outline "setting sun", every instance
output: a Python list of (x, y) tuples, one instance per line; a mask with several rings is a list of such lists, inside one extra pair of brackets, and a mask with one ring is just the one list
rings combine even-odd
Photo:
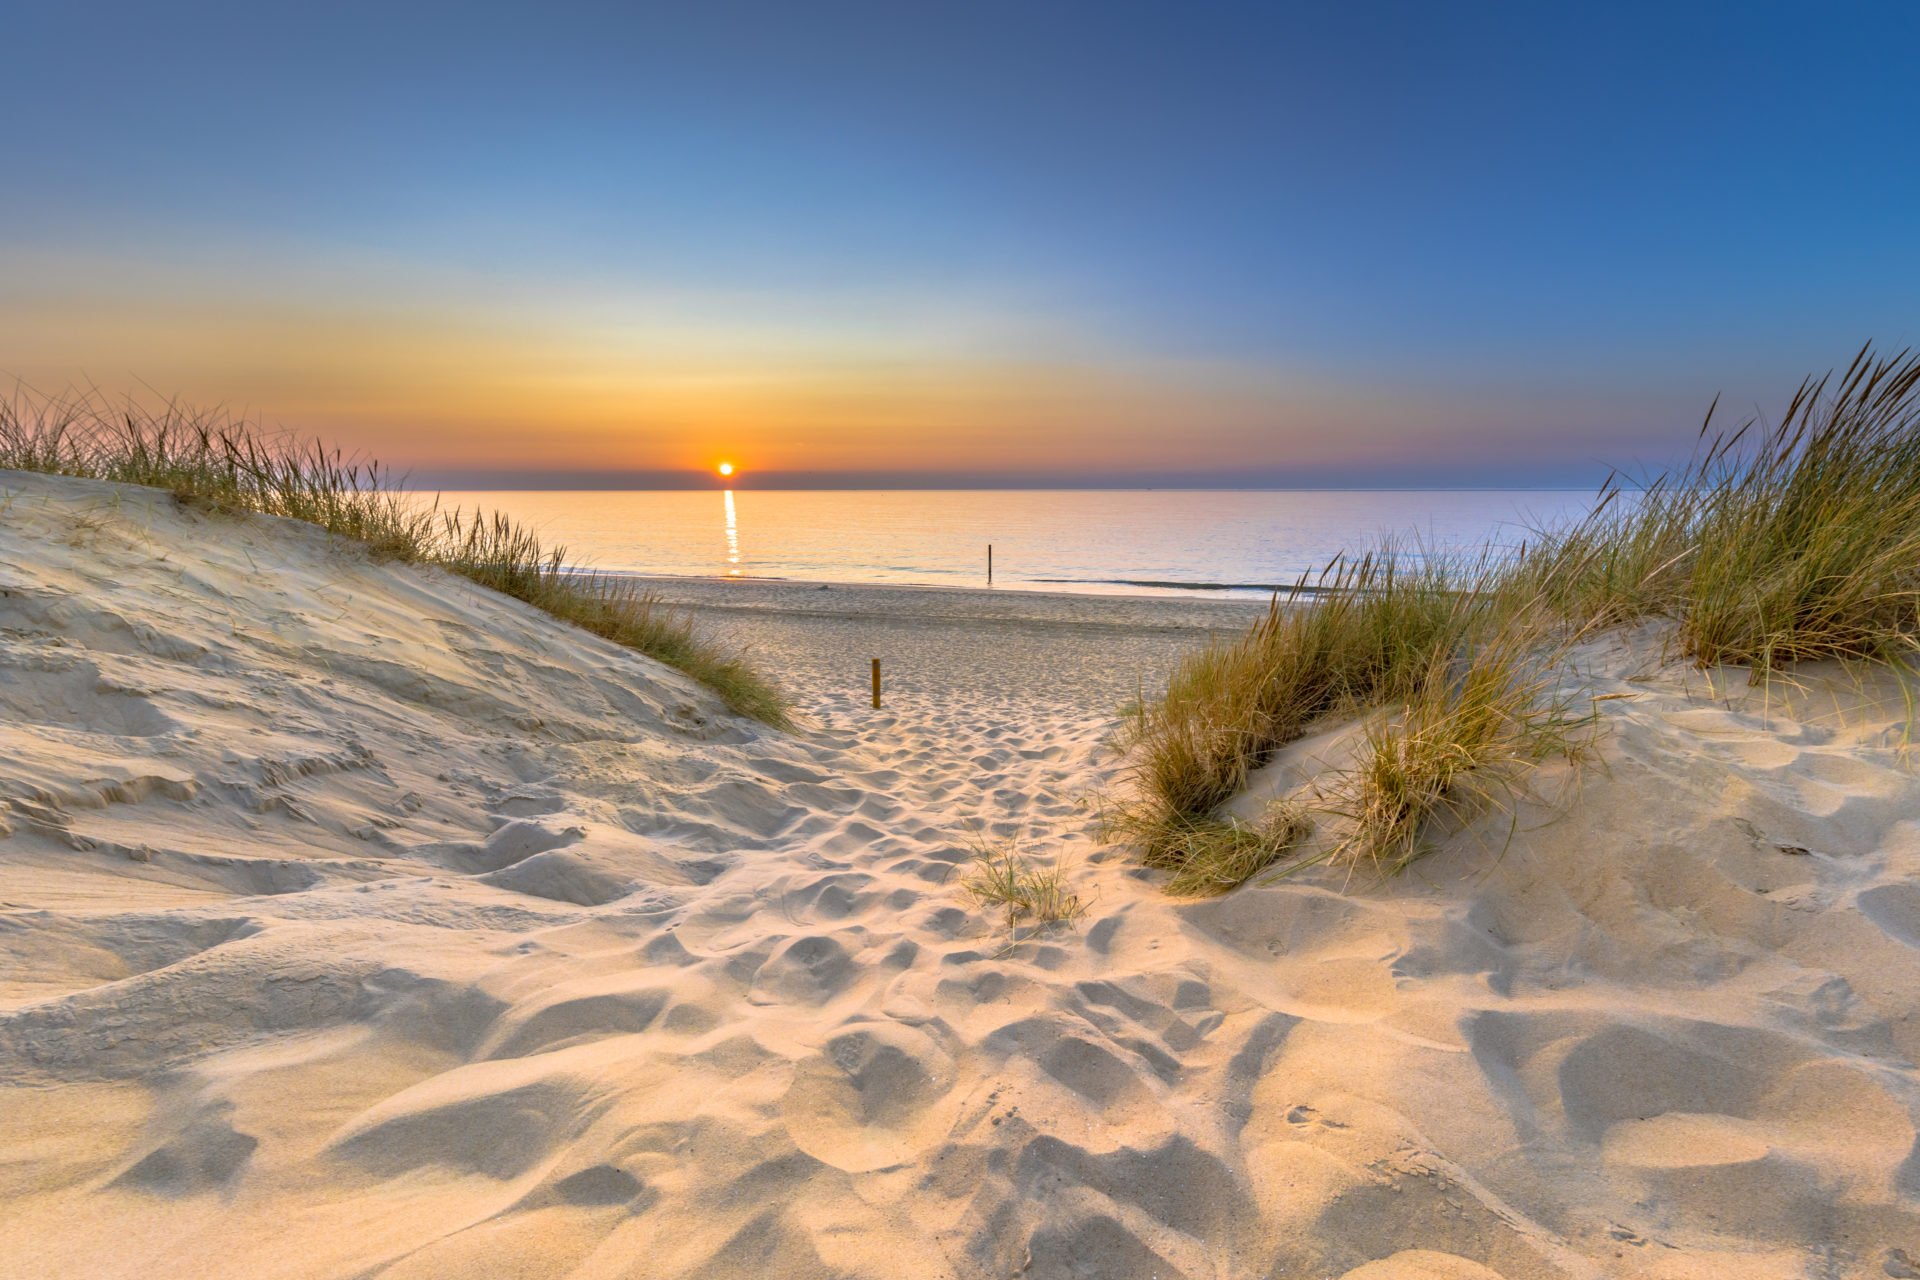
[(718, 474), (724, 477), (729, 477), (733, 475), (735, 468), (731, 462), (721, 462), (717, 468)]

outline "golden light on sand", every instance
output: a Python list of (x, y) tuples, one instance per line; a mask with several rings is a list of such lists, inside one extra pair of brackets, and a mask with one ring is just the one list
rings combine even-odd
[(730, 462), (720, 462), (717, 468), (718, 474), (723, 477), (729, 477), (734, 474), (735, 466)]

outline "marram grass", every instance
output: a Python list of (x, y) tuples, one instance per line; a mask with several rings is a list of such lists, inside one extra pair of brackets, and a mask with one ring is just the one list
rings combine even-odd
[(1204, 896), (1222, 893), (1293, 857), (1313, 831), (1311, 816), (1299, 805), (1283, 802), (1273, 804), (1257, 823), (1213, 818), (1169, 820), (1150, 808), (1123, 805), (1103, 816), (1102, 833), (1106, 839), (1139, 843), (1146, 865), (1171, 873), (1163, 888), (1175, 897)]
[(1716, 434), (1711, 409), (1691, 461), (1634, 487), (1609, 479), (1589, 517), (1538, 533), (1516, 552), (1423, 557), (1389, 541), (1298, 583), (1242, 638), (1195, 653), (1173, 671), (1163, 698), (1130, 711), (1120, 740), (1131, 756), (1132, 795), (1109, 816), (1109, 833), (1134, 845), (1148, 864), (1171, 871), (1170, 891), (1231, 887), (1238, 879), (1206, 868), (1242, 865), (1254, 834), (1217, 814), (1275, 752), (1320, 719), (1367, 717), (1355, 765), (1329, 780), (1327, 813), (1344, 820), (1345, 837), (1291, 863), (1278, 851), (1266, 863), (1287, 870), (1326, 860), (1396, 872), (1419, 856), (1429, 820), (1504, 805), (1527, 770), (1547, 756), (1578, 751), (1595, 718), (1574, 713), (1553, 676), (1568, 643), (1598, 631), (1653, 618), (1672, 621), (1680, 650), (1702, 666), (1747, 665), (1757, 681), (1801, 660), (1862, 659), (1907, 664), (1920, 635), (1920, 355), (1877, 356), (1865, 347), (1843, 374), (1805, 381), (1776, 426), (1750, 423)]
[(1598, 723), (1590, 704), (1584, 712), (1558, 686), (1559, 644), (1510, 622), (1458, 662), (1431, 662), (1420, 685), (1390, 709), (1368, 719), (1355, 765), (1333, 781), (1328, 810), (1346, 820), (1347, 835), (1327, 849), (1325, 857), (1392, 875), (1419, 858), (1426, 825), (1436, 817), (1468, 818), (1486, 809), (1502, 807), (1525, 772), (1551, 755), (1577, 756)]
[(979, 906), (1003, 909), (1006, 927), (1017, 942), (1017, 930), (1023, 922), (1037, 929), (1056, 923), (1069, 923), (1085, 911), (1085, 903), (1068, 885), (1069, 868), (1058, 863), (1043, 865), (1022, 854), (1015, 843), (991, 844), (979, 842), (959, 887)]
[(155, 409), (136, 404), (110, 405), (98, 396), (43, 397), (22, 391), (0, 402), (0, 468), (132, 483), (170, 490), (182, 504), (217, 512), (268, 514), (302, 520), (366, 545), (375, 555), (404, 562), (436, 565), (680, 670), (714, 690), (732, 710), (780, 728), (789, 726), (789, 708), (781, 692), (743, 659), (701, 633), (690, 618), (630, 581), (569, 567), (562, 548), (545, 549), (531, 531), (502, 515), (448, 510), (398, 490), (376, 463), (351, 461), (317, 443), (264, 432), (257, 424), (221, 411), (192, 410), (171, 402)]
[(1730, 432), (1710, 435), (1711, 410), (1696, 455), (1684, 468), (1625, 495), (1611, 482), (1593, 516), (1545, 539), (1515, 571), (1533, 578), (1566, 615), (1588, 622), (1663, 617), (1676, 621), (1683, 650), (1703, 665), (1746, 664), (1758, 678), (1780, 666), (1816, 658), (1904, 660), (1920, 629), (1920, 356), (1877, 357), (1864, 348), (1844, 373), (1805, 381), (1776, 426), (1751, 421)]

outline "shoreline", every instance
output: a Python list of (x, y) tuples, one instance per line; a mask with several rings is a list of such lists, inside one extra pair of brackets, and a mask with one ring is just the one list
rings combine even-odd
[(640, 584), (670, 604), (719, 613), (975, 625), (1013, 625), (1135, 632), (1242, 630), (1267, 612), (1267, 601), (1035, 591), (1019, 588), (964, 587), (935, 584), (893, 584), (782, 579), (646, 575), (621, 573), (618, 577)]
[(1098, 723), (1108, 722), (1123, 704), (1158, 689), (1180, 656), (1209, 642), (1236, 638), (1267, 611), (1264, 603), (1108, 597), (934, 586), (895, 586), (759, 580), (636, 578), (671, 607), (688, 609), (718, 643), (743, 651), (756, 667), (798, 696), (803, 711), (866, 702), (872, 658), (883, 661), (886, 706), (932, 712), (939, 703), (1013, 699)]

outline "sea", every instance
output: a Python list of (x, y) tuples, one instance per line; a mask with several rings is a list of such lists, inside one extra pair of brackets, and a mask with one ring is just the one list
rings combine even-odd
[(1443, 554), (1481, 547), (1516, 548), (1535, 530), (1579, 517), (1592, 507), (1591, 490), (989, 490), (805, 491), (716, 489), (711, 491), (531, 491), (447, 492), (442, 503), (505, 513), (537, 530), (545, 544), (564, 546), (568, 562), (613, 573), (828, 582), (910, 584), (1080, 593), (1260, 598), (1390, 534), (1408, 555)]

